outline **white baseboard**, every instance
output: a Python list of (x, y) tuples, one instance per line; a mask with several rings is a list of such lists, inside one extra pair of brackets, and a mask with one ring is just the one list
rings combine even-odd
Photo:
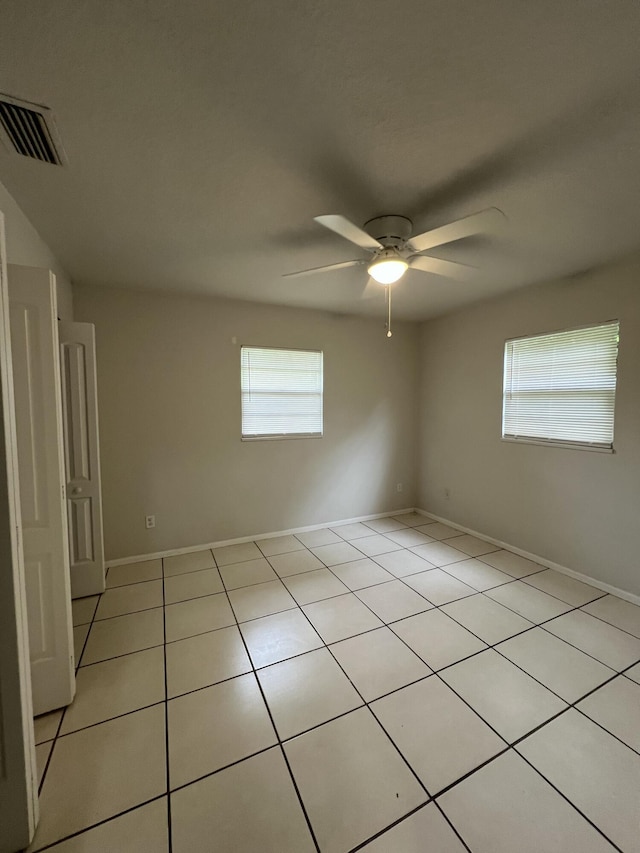
[(640, 605), (640, 595), (635, 594), (619, 588), (588, 575), (558, 564), (545, 558), (489, 536), (485, 534), (463, 526), (446, 518), (441, 517), (420, 508), (415, 508), (415, 512), (443, 523), (460, 531), (478, 537), (546, 567), (583, 582), (637, 605)]
[(289, 529), (206, 543), (199, 545), (167, 550), (105, 561), (105, 567), (112, 567), (125, 565), (137, 562), (190, 553), (210, 548), (217, 548), (235, 544), (239, 544), (254, 541), (258, 539), (265, 539), (305, 532), (352, 523), (363, 522), (380, 518), (402, 515), (413, 512), (413, 508), (403, 509), (352, 518), (326, 522), (318, 524)]

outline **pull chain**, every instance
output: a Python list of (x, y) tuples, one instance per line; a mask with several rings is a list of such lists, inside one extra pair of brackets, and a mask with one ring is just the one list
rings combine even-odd
[(391, 288), (388, 284), (385, 289), (386, 289), (387, 313), (387, 320), (386, 324), (387, 332), (387, 338), (390, 338), (392, 336), (391, 325)]

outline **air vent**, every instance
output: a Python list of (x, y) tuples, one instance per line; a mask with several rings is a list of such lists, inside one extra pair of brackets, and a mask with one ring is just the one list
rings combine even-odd
[(67, 162), (58, 136), (51, 109), (0, 94), (0, 135), (9, 149), (27, 157), (55, 165), (63, 165)]

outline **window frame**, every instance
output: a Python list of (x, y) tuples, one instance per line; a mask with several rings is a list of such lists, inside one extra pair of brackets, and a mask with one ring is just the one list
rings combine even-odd
[[(531, 333), (527, 335), (520, 335), (505, 339), (503, 351), (502, 410), (501, 419), (501, 441), (516, 444), (524, 444), (580, 450), (599, 453), (614, 454), (615, 426), (615, 410), (617, 399), (617, 389), (620, 336), (620, 320), (613, 318), (599, 323), (590, 323), (558, 329), (552, 331)], [(618, 335), (616, 354), (616, 367), (615, 371), (616, 385), (614, 390), (612, 438), (610, 446), (575, 440), (513, 435), (505, 435), (506, 372), (507, 356), (507, 348), (510, 342), (521, 341), (533, 338), (546, 337), (590, 329), (597, 329), (617, 325)]]
[[(322, 349), (291, 347), (281, 347), (252, 344), (241, 344), (240, 349), (240, 396), (241, 408), (240, 427), (241, 441), (246, 442), (262, 441), (312, 439), (322, 439), (324, 435), (324, 353)], [(322, 426), (320, 433), (268, 433), (252, 435), (244, 435), (243, 430), (243, 399), (244, 391), (242, 383), (243, 369), (243, 352), (246, 349), (318, 354), (321, 356), (320, 365), (320, 376), (321, 384), (320, 391)]]

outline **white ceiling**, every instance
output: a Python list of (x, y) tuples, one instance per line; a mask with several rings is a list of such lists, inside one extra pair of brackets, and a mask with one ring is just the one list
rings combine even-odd
[(534, 0), (528, 3), (511, 0), (237, 0), (232, 4), (205, 0), (60, 0), (34, 3), (0, 2), (0, 91), (53, 108), (70, 164), (65, 169), (38, 163), (0, 149), (0, 177), (76, 282), (205, 293), (337, 311), (383, 315), (383, 299), (359, 300), (367, 271), (356, 269), (285, 281), (282, 273), (357, 257), (359, 250), (311, 221), (318, 214), (342, 213), (360, 225), (377, 214), (398, 213), (412, 217), (419, 232), (494, 204), (508, 216), (508, 229), (497, 238), (467, 240), (441, 250), (440, 256), (481, 266), (477, 282), (463, 284), (412, 271), (396, 286), (395, 315), (419, 320), (515, 287), (583, 270), (640, 247), (638, 216), (640, 193), (640, 4), (635, 0)]

